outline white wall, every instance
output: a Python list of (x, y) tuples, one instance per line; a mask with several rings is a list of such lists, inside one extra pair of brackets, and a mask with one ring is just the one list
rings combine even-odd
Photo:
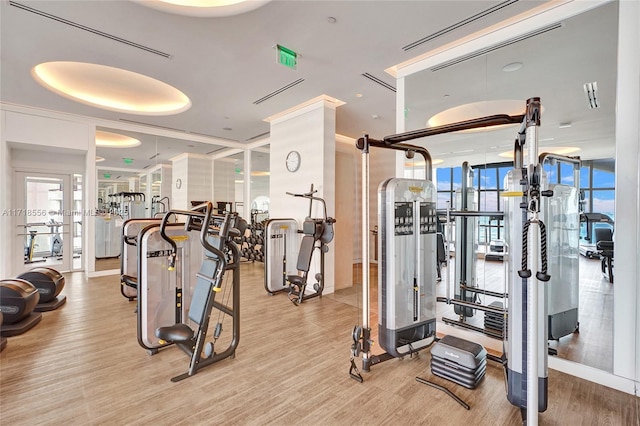
[[(78, 122), (58, 116), (54, 113), (23, 108), (18, 112), (2, 105), (2, 122), (0, 140), (1, 147), (0, 152), (2, 164), (1, 181), (3, 195), (0, 199), (0, 212), (5, 209), (10, 209), (13, 202), (13, 188), (14, 184), (13, 173), (16, 168), (35, 169), (53, 172), (60, 171), (81, 173), (85, 181), (83, 198), (85, 199), (85, 208), (89, 207), (87, 198), (91, 193), (95, 199), (95, 189), (90, 193), (87, 187), (91, 184), (95, 187), (95, 149), (92, 149), (95, 132), (95, 127), (85, 123)], [(0, 221), (0, 241), (2, 253), (16, 255), (11, 248), (11, 244), (14, 239), (12, 232), (14, 224), (10, 216), (2, 215)], [(86, 266), (88, 256), (93, 256), (92, 221), (83, 221), (83, 253)], [(5, 277), (15, 275), (13, 256), (4, 255), (0, 260), (0, 276)], [(91, 206), (95, 209), (95, 200)]]
[(234, 160), (227, 158), (214, 160), (213, 200), (216, 202), (232, 202), (237, 201), (236, 193), (236, 185), (235, 183), (236, 177)]
[[(210, 157), (196, 154), (188, 153), (172, 158), (172, 172), (171, 172), (173, 183), (171, 197), (172, 208), (175, 209), (187, 210), (191, 209), (191, 201), (211, 201), (213, 198), (213, 164)], [(180, 188), (176, 188), (176, 183), (179, 178), (181, 182)]]

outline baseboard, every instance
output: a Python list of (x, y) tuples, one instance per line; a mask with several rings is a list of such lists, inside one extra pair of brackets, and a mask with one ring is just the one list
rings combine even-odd
[(113, 270), (96, 271), (92, 272), (88, 272), (87, 275), (88, 278), (93, 278), (107, 276), (116, 275), (120, 275), (121, 270), (117, 269), (111, 269)]
[(589, 381), (636, 396), (636, 389), (640, 384), (631, 379), (618, 376), (608, 372), (560, 358), (550, 356), (548, 359), (548, 367), (555, 370)]

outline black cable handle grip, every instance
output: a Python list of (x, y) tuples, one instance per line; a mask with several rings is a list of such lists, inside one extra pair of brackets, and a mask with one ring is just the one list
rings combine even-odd
[(517, 274), (522, 278), (527, 278), (531, 277), (531, 271), (528, 267), (528, 234), (530, 223), (530, 221), (526, 221), (523, 226), (522, 241), (522, 262), (521, 269)]
[(540, 229), (541, 247), (541, 271), (537, 272), (536, 277), (539, 281), (543, 281), (544, 282), (549, 281), (550, 277), (547, 272), (548, 272), (547, 246), (547, 239), (546, 226), (542, 221), (538, 221), (538, 225)]
[[(541, 253), (541, 271), (536, 273), (536, 278), (540, 281), (544, 282), (549, 281), (550, 277), (547, 272), (548, 272), (547, 243), (546, 225), (541, 220), (536, 220), (533, 222), (537, 223), (540, 229)], [(522, 268), (517, 274), (522, 278), (528, 278), (532, 276), (531, 271), (528, 267), (528, 233), (530, 225), (533, 221), (529, 220), (523, 225), (522, 244)]]

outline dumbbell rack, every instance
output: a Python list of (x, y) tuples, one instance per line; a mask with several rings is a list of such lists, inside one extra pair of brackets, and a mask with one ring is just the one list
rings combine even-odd
[(264, 262), (265, 255), (264, 252), (264, 233), (265, 227), (264, 222), (252, 222), (245, 233), (241, 238), (241, 256), (250, 261), (255, 261)]

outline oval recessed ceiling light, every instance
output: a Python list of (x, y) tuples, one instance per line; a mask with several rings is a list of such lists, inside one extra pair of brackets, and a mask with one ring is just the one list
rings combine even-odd
[(505, 72), (513, 72), (519, 70), (523, 67), (523, 63), (519, 62), (512, 62), (514, 63), (510, 63), (504, 66), (502, 69)]
[(97, 130), (95, 138), (96, 138), (96, 147), (115, 148), (127, 148), (136, 147), (141, 145), (141, 141), (137, 139), (127, 136), (115, 133)]
[[(524, 114), (526, 107), (526, 102), (522, 100), (494, 100), (490, 101), (482, 101), (460, 105), (440, 112), (429, 118), (426, 124), (429, 127), (435, 127), (447, 124), (455, 123), (477, 118), (501, 114), (506, 114), (511, 116)], [(500, 125), (460, 131), (460, 133), (467, 133), (494, 130), (505, 127), (505, 125)]]
[[(539, 147), (539, 151), (542, 153), (543, 152), (560, 155), (568, 155), (580, 151), (581, 149), (577, 147), (548, 147)], [(508, 151), (498, 154), (501, 157), (506, 158), (510, 158), (512, 159), (514, 155), (512, 151)]]
[(251, 11), (267, 4), (271, 0), (151, 0), (134, 0), (139, 4), (159, 10), (168, 13), (198, 17), (220, 17), (237, 15)]
[(96, 163), (100, 162), (105, 161), (105, 158), (104, 157), (96, 156)]
[(60, 95), (81, 103), (95, 107), (113, 111), (143, 115), (168, 115), (175, 114), (188, 110), (191, 106), (191, 102), (187, 96), (177, 89), (163, 82), (141, 74), (117, 68), (89, 63), (57, 61), (40, 64), (33, 68), (32, 73), (35, 80), (46, 88)]

